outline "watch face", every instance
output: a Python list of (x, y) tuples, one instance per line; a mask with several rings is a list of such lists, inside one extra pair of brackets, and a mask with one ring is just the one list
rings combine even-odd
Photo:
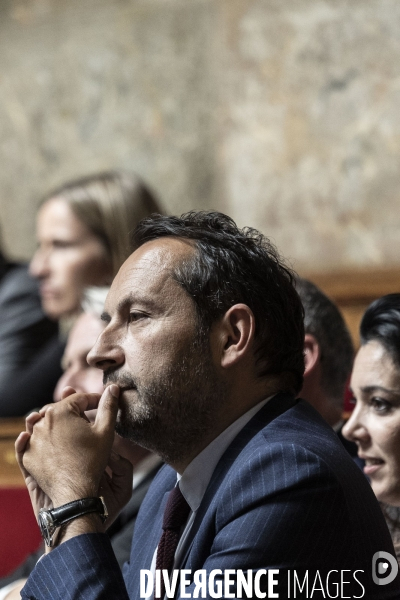
[(38, 522), (41, 534), (47, 546), (50, 547), (52, 546), (54, 531), (55, 533), (56, 527), (52, 517), (50, 511), (44, 509), (40, 509), (38, 517)]

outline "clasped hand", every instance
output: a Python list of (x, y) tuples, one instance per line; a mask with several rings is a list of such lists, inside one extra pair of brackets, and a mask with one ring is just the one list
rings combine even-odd
[[(71, 388), (65, 388), (60, 402), (43, 407), (38, 413), (33, 413), (26, 418), (26, 430), (19, 435), (15, 444), (17, 460), (25, 480), (36, 517), (41, 507), (48, 508), (57, 507), (76, 499), (92, 496), (104, 496), (109, 515), (105, 526), (110, 525), (131, 496), (132, 488), (132, 466), (130, 462), (113, 451), (114, 431), (118, 408), (119, 388), (115, 384), (106, 388), (102, 395), (77, 393)], [(90, 422), (83, 413), (94, 408), (98, 409), (94, 422)]]

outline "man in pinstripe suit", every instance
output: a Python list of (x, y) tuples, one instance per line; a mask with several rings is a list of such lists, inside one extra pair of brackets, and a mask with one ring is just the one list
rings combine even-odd
[[(188, 570), (188, 595), (195, 591), (201, 572), (223, 579), (225, 570), (251, 572), (256, 578), (263, 570), (276, 568), (281, 576), (273, 597), (290, 598), (293, 573), (310, 578), (296, 597), (365, 597), (371, 600), (400, 598), (398, 578), (383, 586), (372, 583), (372, 557), (378, 552), (394, 553), (390, 538), (372, 491), (329, 427), (309, 405), (294, 398), (302, 386), (304, 333), (302, 307), (293, 285), (293, 276), (266, 239), (254, 230), (239, 230), (229, 218), (217, 213), (190, 213), (180, 218), (155, 216), (141, 222), (135, 233), (136, 249), (114, 280), (103, 317), (107, 326), (89, 355), (89, 363), (103, 369), (106, 388), (101, 398), (93, 394), (73, 394), (31, 419), (16, 442), (17, 456), (31, 491), (35, 511), (42, 504), (57, 507), (100, 494), (105, 498), (111, 522), (125, 500), (132, 475), (127, 462), (111, 453), (114, 431), (154, 451), (168, 463), (157, 476), (143, 504), (137, 520), (130, 560), (121, 576), (99, 516), (95, 512), (72, 519), (62, 526), (52, 550), (39, 562), (23, 590), (23, 599), (123, 599), (144, 597), (140, 585), (140, 571), (154, 571), (167, 494), (176, 484), (188, 505), (188, 513), (174, 557), (173, 569)], [(99, 406), (94, 425), (82, 419), (82, 411)], [(104, 474), (106, 465), (113, 471), (112, 479)], [(340, 593), (333, 595), (335, 577)], [(220, 592), (227, 597), (234, 588)]]

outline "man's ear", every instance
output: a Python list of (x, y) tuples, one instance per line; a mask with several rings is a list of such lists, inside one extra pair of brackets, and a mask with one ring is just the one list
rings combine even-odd
[(220, 365), (224, 368), (228, 368), (234, 365), (248, 355), (253, 345), (255, 330), (255, 321), (254, 314), (248, 306), (244, 304), (236, 304), (229, 309), (218, 323), (218, 331), (217, 336), (220, 355)]
[(321, 355), (320, 351), (320, 347), (317, 340), (314, 335), (306, 333), (305, 335), (304, 342), (305, 369), (304, 375), (307, 375), (313, 371), (316, 367)]

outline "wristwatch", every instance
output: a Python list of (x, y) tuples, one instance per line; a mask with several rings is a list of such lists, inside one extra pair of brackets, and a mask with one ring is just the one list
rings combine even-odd
[(39, 510), (38, 519), (38, 523), (42, 537), (48, 547), (52, 547), (53, 543), (53, 537), (56, 530), (62, 525), (74, 519), (90, 513), (98, 513), (103, 523), (108, 516), (107, 508), (103, 497), (89, 497), (70, 502), (57, 508), (49, 510), (43, 508)]

